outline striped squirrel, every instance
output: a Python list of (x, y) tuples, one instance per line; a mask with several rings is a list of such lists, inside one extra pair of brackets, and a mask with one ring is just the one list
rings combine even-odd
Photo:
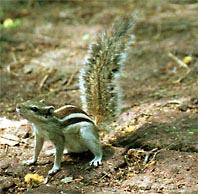
[(32, 123), (35, 137), (34, 154), (32, 160), (25, 161), (23, 164), (30, 165), (35, 163), (42, 148), (45, 139), (49, 140), (54, 144), (55, 150), (55, 159), (53, 167), (47, 174), (55, 174), (60, 168), (64, 147), (69, 152), (83, 152), (89, 150), (94, 154), (95, 158), (88, 163), (91, 165), (97, 166), (101, 164), (102, 158), (102, 150), (99, 139), (98, 128), (94, 121), (90, 118), (94, 118), (99, 127), (104, 123), (109, 123), (115, 120), (120, 110), (119, 101), (119, 96), (117, 80), (121, 71), (124, 62), (127, 46), (129, 42), (129, 37), (128, 32), (134, 25), (133, 17), (125, 21), (117, 22), (113, 27), (111, 33), (104, 33), (98, 36), (95, 42), (92, 43), (87, 57), (80, 73), (79, 79), (82, 103), (84, 111), (76, 106), (71, 105), (67, 105), (57, 109), (52, 106), (46, 105), (44, 101), (28, 101), (17, 105), (16, 110), (20, 115)]
[(91, 118), (81, 109), (75, 106), (70, 105), (66, 105), (60, 108), (55, 110), (53, 106), (47, 106), (43, 100), (39, 101), (40, 102), (28, 101), (23, 103), (17, 106), (16, 111), (23, 117), (29, 121), (32, 122), (34, 131), (35, 138), (35, 142), (34, 155), (32, 160), (25, 161), (24, 164), (29, 165), (34, 164), (37, 160), (39, 154), (42, 148), (45, 139), (50, 140), (54, 144), (56, 152), (55, 153), (55, 160), (53, 168), (47, 174), (53, 174), (57, 172), (60, 168), (61, 161), (64, 149), (65, 147), (68, 152), (83, 152), (89, 150), (95, 155), (94, 160), (90, 161), (90, 165), (96, 166), (101, 164), (102, 156), (102, 150), (100, 144), (96, 126)]

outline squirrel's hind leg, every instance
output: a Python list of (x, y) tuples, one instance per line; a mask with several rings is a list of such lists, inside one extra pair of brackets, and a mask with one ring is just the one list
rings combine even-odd
[(87, 124), (89, 125), (82, 126), (80, 130), (81, 134), (81, 138), (83, 139), (84, 143), (86, 146), (94, 155), (95, 156), (94, 159), (89, 162), (90, 165), (98, 166), (98, 165), (102, 164), (102, 149), (99, 140), (96, 130), (95, 126), (92, 124)]
[(90, 166), (94, 165), (95, 166), (101, 165), (102, 163), (102, 155), (98, 156), (95, 155), (94, 159), (89, 162)]

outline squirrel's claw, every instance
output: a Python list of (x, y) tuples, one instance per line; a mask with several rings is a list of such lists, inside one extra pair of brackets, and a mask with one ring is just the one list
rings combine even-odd
[(57, 167), (53, 167), (52, 169), (47, 172), (49, 173), (47, 174), (52, 175), (56, 173), (61, 169)]
[(92, 165), (96, 167), (102, 164), (101, 160), (103, 159), (100, 157), (96, 157), (91, 161), (90, 160), (89, 165), (92, 166)]

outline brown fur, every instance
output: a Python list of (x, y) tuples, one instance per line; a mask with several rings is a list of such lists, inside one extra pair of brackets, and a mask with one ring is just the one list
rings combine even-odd
[(70, 105), (66, 105), (60, 108), (55, 110), (54, 112), (55, 116), (61, 119), (62, 119), (67, 116), (73, 113), (80, 113), (84, 114), (88, 116), (88, 114), (81, 109), (75, 106)]

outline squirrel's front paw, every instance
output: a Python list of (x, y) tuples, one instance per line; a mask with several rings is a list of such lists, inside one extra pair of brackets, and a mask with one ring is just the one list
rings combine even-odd
[(92, 165), (97, 167), (98, 166), (102, 164), (101, 160), (103, 159), (100, 157), (96, 157), (91, 161), (89, 163), (91, 167)]
[(48, 171), (48, 174), (51, 175), (56, 173), (61, 169), (58, 167), (53, 167), (52, 169)]
[(36, 162), (33, 158), (32, 160), (29, 160), (23, 161), (24, 166), (25, 165), (29, 165), (27, 166), (34, 164)]

